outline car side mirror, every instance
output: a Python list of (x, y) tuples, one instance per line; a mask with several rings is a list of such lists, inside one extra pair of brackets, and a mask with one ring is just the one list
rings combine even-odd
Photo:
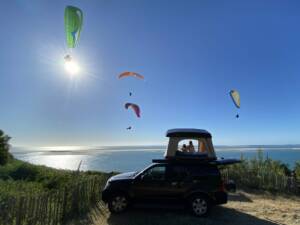
[(142, 174), (134, 179), (136, 180), (134, 181), (139, 181), (143, 180), (144, 174)]

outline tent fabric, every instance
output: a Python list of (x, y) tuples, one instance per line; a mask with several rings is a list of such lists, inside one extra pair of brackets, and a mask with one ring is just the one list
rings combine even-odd
[(196, 129), (190, 128), (192, 129), (171, 129), (167, 131), (166, 136), (167, 137), (180, 137), (193, 138), (197, 137), (198, 138), (210, 138), (212, 137), (210, 133), (208, 131), (200, 129)]

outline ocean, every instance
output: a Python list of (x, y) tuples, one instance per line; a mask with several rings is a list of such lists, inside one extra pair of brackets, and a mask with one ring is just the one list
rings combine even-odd
[[(62, 169), (76, 170), (81, 162), (80, 170), (91, 170), (111, 172), (112, 171), (124, 172), (141, 170), (152, 162), (152, 159), (158, 159), (162, 158), (166, 148), (165, 146), (128, 146), (106, 147), (67, 147), (30, 148), (24, 148), (16, 147), (12, 149), (13, 155), (18, 159), (26, 161), (34, 164), (43, 165), (55, 168)], [(254, 158), (257, 154), (257, 149), (262, 149), (264, 156), (276, 160), (280, 160), (284, 163), (288, 164), (290, 168), (294, 167), (296, 161), (300, 159), (300, 145), (268, 146), (251, 146), (215, 146), (217, 157), (232, 158), (240, 158), (242, 153), (244, 158)]]

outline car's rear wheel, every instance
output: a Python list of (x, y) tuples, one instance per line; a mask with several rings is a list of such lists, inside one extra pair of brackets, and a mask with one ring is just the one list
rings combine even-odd
[(193, 214), (199, 217), (203, 217), (207, 215), (210, 209), (210, 203), (207, 197), (204, 195), (199, 194), (194, 196), (190, 199), (190, 208)]
[(110, 211), (110, 212), (115, 213), (120, 213), (126, 210), (127, 209), (129, 205), (129, 201), (126, 195), (122, 194), (117, 194), (113, 196), (112, 196), (108, 202), (108, 207)]

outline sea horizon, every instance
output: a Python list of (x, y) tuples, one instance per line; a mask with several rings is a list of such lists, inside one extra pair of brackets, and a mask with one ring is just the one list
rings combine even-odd
[[(13, 146), (12, 144), (11, 152), (14, 153), (33, 151), (61, 152), (84, 151), (97, 150), (102, 151), (100, 150), (108, 151), (106, 150), (117, 151), (132, 151), (136, 150), (141, 151), (143, 148), (143, 151), (152, 150), (159, 150), (166, 149), (168, 145), (115, 145), (93, 146), (78, 145), (48, 146)], [(215, 150), (218, 151), (226, 150), (230, 150), (234, 151), (235, 150), (239, 151), (244, 150), (253, 150), (255, 151), (260, 149), (263, 150), (266, 148), (271, 148), (275, 150), (280, 150), (288, 148), (294, 150), (300, 150), (300, 144), (289, 144), (273, 145), (269, 144), (265, 145), (260, 145), (254, 144), (256, 145), (214, 145)]]
[[(59, 169), (65, 169), (76, 170), (82, 161), (81, 170), (92, 170), (109, 172), (114, 171), (123, 172), (139, 170), (152, 163), (152, 159), (156, 159), (163, 158), (167, 145), (138, 145), (130, 146), (63, 146), (41, 147), (23, 147), (19, 148), (13, 147), (11, 153), (18, 159), (35, 164), (48, 166)], [(217, 157), (222, 158), (242, 158), (240, 157), (251, 159), (257, 157), (257, 150), (262, 150), (264, 156), (274, 160), (278, 160), (292, 168), (295, 166), (296, 161), (300, 160), (300, 145), (240, 145), (232, 146), (216, 145), (215, 149)]]

